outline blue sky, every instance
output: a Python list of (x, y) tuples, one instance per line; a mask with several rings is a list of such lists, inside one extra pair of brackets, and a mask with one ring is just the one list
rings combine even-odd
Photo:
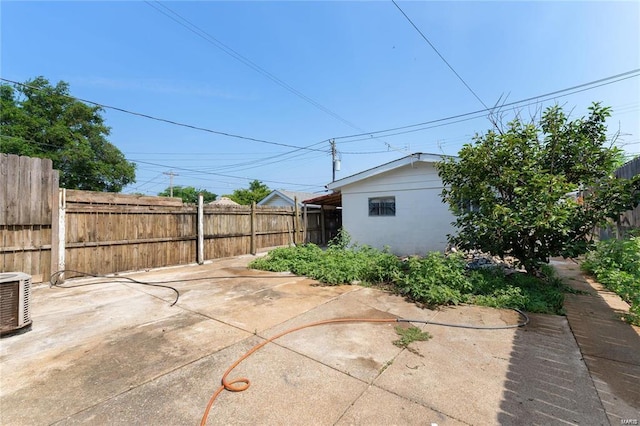
[[(259, 178), (271, 188), (321, 192), (332, 177), (329, 139), (335, 138), (342, 169), (335, 175), (338, 179), (415, 152), (455, 154), (466, 141), (492, 127), (483, 113), (395, 131), (367, 133), (433, 121), (484, 109), (480, 102), (411, 25), (391, 1), (188, 2), (96, 1), (51, 2), (1, 1), (1, 77), (20, 82), (42, 75), (54, 83), (65, 80), (74, 96), (110, 106), (219, 132), (272, 142), (264, 143), (178, 126), (105, 108), (104, 116), (111, 129), (110, 139), (137, 167), (137, 182), (124, 190), (154, 195), (169, 186), (169, 171), (176, 173), (174, 184), (203, 188), (222, 196)], [(515, 102), (640, 69), (640, 2), (462, 2), (398, 1), (400, 7), (483, 102), (491, 107), (500, 99)], [(551, 96), (516, 105), (524, 117), (557, 102), (577, 117), (584, 115), (593, 100), (614, 108), (609, 124), (610, 133), (621, 132), (618, 143), (630, 155), (640, 153), (640, 71), (618, 79), (582, 87), (579, 93)], [(513, 117), (514, 106), (502, 109), (505, 121)]]

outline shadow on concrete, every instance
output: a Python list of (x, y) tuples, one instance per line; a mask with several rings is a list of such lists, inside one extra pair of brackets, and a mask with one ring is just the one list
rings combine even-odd
[(498, 424), (608, 424), (604, 410), (565, 318), (557, 316), (532, 314), (530, 324), (526, 327), (518, 330), (515, 335), (498, 420)]
[(565, 264), (556, 267), (566, 283), (590, 294), (570, 294), (565, 297), (565, 307), (567, 318), (585, 361), (611, 424), (621, 424), (625, 421), (638, 422), (640, 418), (640, 347), (640, 334), (630, 325), (621, 320), (627, 306), (613, 293), (603, 288), (598, 284), (591, 285), (574, 265)]
[[(499, 420), (501, 424), (516, 423), (560, 423), (564, 422), (586, 424), (638, 424), (640, 417), (640, 331), (620, 319), (629, 307), (618, 296), (585, 277), (578, 264), (569, 260), (553, 260), (552, 265), (566, 284), (581, 292), (566, 295), (564, 305), (566, 317), (542, 315), (531, 315), (531, 322), (528, 327), (518, 330), (514, 340)], [(582, 413), (592, 413), (589, 417)]]

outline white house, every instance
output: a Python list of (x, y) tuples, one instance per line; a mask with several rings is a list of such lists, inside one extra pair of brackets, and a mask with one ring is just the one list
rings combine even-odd
[(416, 153), (408, 156), (333, 182), (327, 185), (328, 189), (341, 193), (342, 215), (342, 227), (350, 234), (352, 241), (381, 249), (388, 245), (396, 255), (423, 255), (430, 251), (443, 251), (447, 244), (447, 234), (453, 234), (455, 229), (450, 223), (455, 220), (447, 205), (443, 203), (440, 195), (444, 185), (436, 170), (435, 163), (442, 161), (443, 155)]
[(302, 192), (289, 191), (281, 189), (282, 190), (274, 190), (259, 202), (256, 204), (260, 206), (285, 207), (295, 207), (295, 199), (297, 201), (299, 209), (303, 207), (303, 201), (317, 196), (317, 194)]
[(305, 237), (305, 242), (309, 242), (317, 244), (324, 244), (336, 235), (339, 227), (339, 222), (335, 217), (335, 212), (326, 212), (325, 207), (312, 203), (305, 203), (305, 200), (318, 196), (318, 194), (304, 192), (282, 190), (274, 190), (256, 205), (266, 207), (280, 207), (295, 208), (297, 203), (298, 212), (302, 215), (302, 224)]

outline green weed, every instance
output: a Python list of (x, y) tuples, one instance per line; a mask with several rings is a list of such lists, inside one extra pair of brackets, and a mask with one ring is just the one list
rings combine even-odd
[(403, 295), (413, 301), (429, 307), (465, 303), (502, 308), (517, 308), (531, 312), (562, 314), (563, 295), (569, 289), (553, 273), (552, 268), (543, 268), (543, 279), (520, 273), (506, 275), (499, 269), (486, 269), (467, 272), (464, 259), (459, 255), (446, 256), (438, 252), (429, 253), (424, 258), (414, 257), (401, 261), (386, 249), (382, 251), (369, 247), (352, 244), (348, 234), (342, 232), (325, 251), (313, 244), (274, 249), (267, 256), (255, 260), (248, 266), (252, 268), (273, 271), (290, 271), (295, 274), (307, 276), (329, 285), (349, 284), (356, 282), (366, 285), (377, 285)]
[(396, 326), (395, 329), (396, 332), (400, 338), (392, 342), (396, 346), (402, 348), (407, 348), (412, 342), (419, 341), (428, 341), (432, 336), (428, 332), (424, 332), (417, 327), (413, 326), (408, 328), (404, 328), (400, 326)]
[(600, 283), (617, 294), (630, 305), (629, 313), (624, 317), (627, 322), (640, 326), (640, 237), (632, 235), (622, 240), (608, 240), (598, 242), (594, 250), (588, 253), (582, 265), (582, 269), (594, 276)]
[(255, 260), (250, 263), (251, 268), (278, 272), (289, 271), (297, 275), (307, 276), (329, 285), (349, 284), (355, 281), (370, 283), (390, 282), (396, 275), (398, 271), (398, 261), (395, 256), (387, 252), (376, 250), (367, 246), (344, 248), (334, 245), (324, 251), (314, 244), (307, 244), (298, 246), (273, 249), (267, 256)]

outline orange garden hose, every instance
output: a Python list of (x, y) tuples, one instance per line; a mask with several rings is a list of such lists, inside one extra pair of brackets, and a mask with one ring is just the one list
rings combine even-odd
[(292, 328), (278, 334), (256, 345), (244, 354), (229, 367), (223, 375), (221, 381), (221, 386), (214, 392), (209, 401), (204, 412), (200, 425), (205, 426), (207, 421), (210, 410), (220, 393), (225, 390), (233, 392), (242, 392), (249, 388), (250, 384), (250, 379), (243, 377), (228, 381), (227, 377), (238, 365), (252, 354), (269, 343), (283, 336), (303, 329), (327, 324), (355, 322), (384, 323), (398, 322), (397, 318), (373, 319), (351, 318), (341, 318), (315, 322)]
[(510, 325), (488, 326), (479, 326), (467, 324), (454, 324), (437, 322), (429, 320), (394, 318), (344, 318), (325, 320), (315, 322), (292, 328), (275, 335), (264, 341), (254, 346), (231, 365), (222, 376), (220, 387), (214, 392), (209, 401), (204, 412), (200, 425), (205, 426), (207, 421), (210, 410), (220, 393), (225, 390), (233, 392), (240, 392), (244, 391), (250, 387), (250, 380), (244, 377), (228, 381), (227, 377), (239, 364), (251, 355), (269, 343), (285, 335), (307, 328), (328, 324), (361, 322), (372, 323), (386, 323), (397, 322), (416, 323), (481, 330), (496, 330), (516, 328), (526, 326), (529, 322), (529, 317), (519, 309), (511, 308), (519, 314), (523, 321)]

